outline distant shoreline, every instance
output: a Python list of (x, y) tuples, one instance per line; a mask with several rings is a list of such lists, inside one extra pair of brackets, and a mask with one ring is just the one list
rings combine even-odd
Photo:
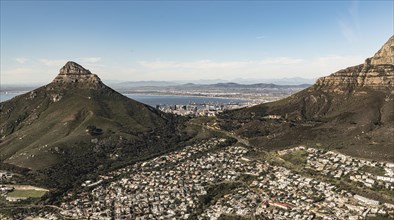
[(172, 96), (187, 97), (204, 98), (210, 98), (227, 99), (236, 99), (248, 101), (255, 101), (256, 99), (247, 98), (237, 97), (216, 96), (198, 95), (181, 94), (175, 93), (174, 94), (168, 93), (159, 93), (161, 92), (155, 93), (142, 93), (135, 92), (137, 93), (120, 93), (123, 95), (131, 95), (133, 94), (151, 96)]
[[(144, 96), (148, 96), (155, 97), (153, 96), (168, 97), (183, 97), (188, 98), (186, 97), (195, 98), (199, 98), (218, 99), (235, 100), (240, 101), (256, 103), (259, 100), (248, 98), (239, 97), (233, 96), (235, 97), (215, 96), (199, 95), (179, 94), (159, 93), (161, 92), (155, 93), (127, 93), (123, 93), (119, 92), (123, 95), (130, 98), (130, 96), (137, 95)], [(25, 94), (26, 93), (30, 91), (22, 91), (18, 92), (14, 91), (1, 91), (0, 94), (0, 102), (4, 102), (13, 98), (19, 95)]]

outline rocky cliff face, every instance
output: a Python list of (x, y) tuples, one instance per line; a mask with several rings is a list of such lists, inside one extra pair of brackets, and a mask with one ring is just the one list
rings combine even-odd
[(359, 87), (368, 87), (379, 90), (393, 90), (394, 78), (394, 36), (392, 36), (374, 56), (365, 60), (364, 64), (362, 64), (344, 69), (332, 74), (329, 76), (320, 78), (316, 83), (315, 88), (336, 92), (344, 92), (351, 91)]
[(91, 72), (75, 62), (69, 61), (60, 69), (59, 73), (52, 82), (53, 85), (66, 86), (75, 86), (83, 88), (88, 88), (92, 89), (97, 88), (101, 88), (104, 86), (100, 79), (96, 74), (92, 74)]
[(374, 65), (380, 65), (389, 64), (394, 65), (394, 36), (392, 36), (388, 41), (374, 56), (371, 61), (371, 64)]

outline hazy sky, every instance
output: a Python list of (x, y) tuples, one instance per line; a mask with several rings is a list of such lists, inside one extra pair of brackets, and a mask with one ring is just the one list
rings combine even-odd
[(76, 61), (104, 79), (135, 81), (140, 80), (180, 80), (249, 78), (254, 79), (293, 77), (315, 78), (326, 75), (345, 67), (362, 63), (364, 59), (373, 55), (394, 32), (393, 15), (394, 8), (393, 1), (212, 1), (147, 1), (5, 1), (1, 0), (1, 84), (30, 83), (48, 83), (56, 76), (60, 68), (69, 60)]

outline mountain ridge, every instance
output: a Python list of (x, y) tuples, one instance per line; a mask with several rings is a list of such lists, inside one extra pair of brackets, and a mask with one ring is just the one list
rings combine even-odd
[(70, 61), (60, 71), (52, 82), (27, 93), (17, 96), (10, 100), (0, 103), (0, 167), (14, 166), (31, 170), (36, 175), (41, 176), (38, 181), (43, 181), (41, 184), (56, 188), (61, 187), (67, 188), (84, 175), (90, 175), (124, 163), (128, 163), (151, 155), (155, 155), (178, 147), (181, 138), (188, 138), (182, 131), (182, 118), (161, 112), (151, 107), (128, 98), (103, 84), (98, 76)]
[[(365, 63), (344, 69), (325, 77), (320, 78), (315, 84), (287, 98), (275, 102), (259, 105), (246, 109), (231, 111), (219, 116), (221, 127), (226, 130), (236, 133), (250, 140), (254, 145), (269, 149), (278, 149), (305, 144), (312, 146), (318, 145), (332, 149), (336, 149), (353, 156), (390, 161), (394, 161), (394, 151), (392, 147), (394, 143), (392, 136), (394, 132), (394, 94), (393, 87), (394, 65), (389, 63), (376, 62), (372, 64), (371, 60), (391, 61), (393, 54), (386, 51), (394, 51), (393, 43), (394, 37), (391, 37), (379, 51), (383, 51), (389, 58), (381, 57), (382, 52), (377, 52), (378, 60), (376, 57), (368, 58)], [(273, 115), (277, 119), (266, 119)]]

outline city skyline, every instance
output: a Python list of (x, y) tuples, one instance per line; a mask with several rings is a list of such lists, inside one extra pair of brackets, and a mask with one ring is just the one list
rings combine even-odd
[(97, 74), (104, 80), (138, 81), (147, 80), (171, 81), (178, 80), (222, 79), (231, 80), (239, 78), (252, 79), (266, 79), (290, 77), (316, 78), (327, 75), (345, 67), (363, 63), (366, 56), (370, 58), (393, 33), (393, 1), (349, 1), (319, 2), (307, 1), (291, 2), (287, 1), (215, 2), (196, 1), (190, 2), (169, 1), (161, 2), (119, 1), (56, 2), (40, 1), (1, 1), (1, 84), (26, 84), (30, 83), (43, 84), (50, 82), (56, 75), (61, 67), (69, 60), (75, 61)]

